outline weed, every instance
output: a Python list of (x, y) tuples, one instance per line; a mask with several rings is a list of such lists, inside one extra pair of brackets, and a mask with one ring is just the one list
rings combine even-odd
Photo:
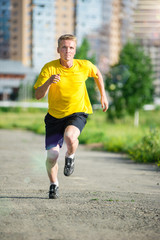
[(89, 201), (98, 201), (100, 199), (96, 198), (94, 198)]

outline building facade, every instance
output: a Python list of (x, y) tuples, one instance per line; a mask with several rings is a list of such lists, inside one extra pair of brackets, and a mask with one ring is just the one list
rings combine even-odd
[(103, 73), (107, 72), (110, 66), (118, 62), (119, 54), (125, 43), (129, 40), (138, 40), (148, 54), (151, 56), (154, 67), (155, 77), (156, 78), (155, 85), (157, 95), (160, 95), (160, 0), (83, 0), (0, 0), (0, 58), (14, 60), (22, 62), (26, 66), (32, 66), (39, 72), (45, 63), (59, 57), (57, 53), (57, 41), (60, 35), (68, 33), (75, 34), (77, 37), (79, 47), (84, 37), (89, 40), (91, 49), (90, 52), (91, 56), (95, 53), (97, 64)]
[(58, 39), (61, 35), (66, 34), (74, 34), (74, 29), (75, 21), (74, 17), (75, 9), (75, 0), (55, 0), (55, 6), (54, 4), (55, 10), (55, 19), (54, 23), (55, 29), (55, 37), (54, 41), (55, 45), (54, 54), (54, 58), (60, 57), (59, 56), (57, 52), (57, 45)]
[[(87, 37), (91, 46), (91, 53), (95, 54), (97, 62), (100, 62), (100, 65), (112, 65), (118, 61), (118, 56), (122, 45), (126, 38), (126, 34), (128, 34), (128, 28), (124, 31), (122, 31), (122, 27), (128, 26), (127, 22), (131, 20), (129, 15), (131, 7), (131, 3), (135, 1), (121, 0), (102, 0), (98, 1), (94, 0), (45, 0), (47, 1), (39, 0), (0, 0), (1, 4), (6, 10), (6, 21), (10, 26), (6, 32), (8, 38), (8, 42), (1, 39), (3, 48), (4, 46), (4, 41), (8, 47), (5, 48), (8, 50), (6, 57), (11, 59), (20, 61), (27, 66), (32, 66), (38, 69), (42, 67), (44, 63), (58, 57), (57, 50), (57, 41), (59, 36), (66, 33), (76, 34), (78, 42), (78, 47), (82, 42), (83, 38)], [(122, 17), (122, 13), (125, 8), (124, 16), (129, 16), (127, 19)]]
[(70, 0), (26, 0), (0, 0), (0, 59), (9, 59), (13, 60), (20, 61), (26, 66), (30, 66), (36, 68), (34, 69), (40, 70), (46, 62), (50, 61), (58, 57), (57, 50), (57, 41), (59, 36), (66, 33), (74, 33), (74, 1)]
[(10, 59), (13, 60), (21, 61), (24, 65), (28, 65), (28, 67), (31, 63), (31, 46), (32, 42), (31, 27), (31, 0), (24, 0), (20, 1), (16, 0), (10, 0), (10, 40), (9, 49)]
[(42, 68), (45, 63), (50, 61), (53, 60), (54, 51), (55, 47), (55, 40), (54, 42), (55, 36), (55, 23), (54, 25), (55, 19), (55, 14), (54, 1), (50, 0), (44, 0), (46, 1), (40, 0), (33, 0), (31, 5), (32, 9), (31, 14), (31, 28), (32, 40), (31, 47), (32, 51), (31, 58), (31, 65), (38, 70), (38, 69)]
[(76, 12), (76, 16), (75, 23), (76, 21), (75, 28), (75, 33), (77, 37), (77, 40), (78, 46), (80, 45), (85, 37), (87, 37), (88, 34), (93, 33), (98, 31), (102, 24), (102, 0), (99, 1), (95, 0), (76, 0), (76, 9), (75, 7)]
[(155, 83), (155, 91), (156, 95), (160, 97), (160, 0), (139, 0), (137, 6), (134, 16), (134, 31), (135, 39), (139, 41), (139, 42), (144, 48), (147, 54), (151, 57), (154, 69), (154, 74), (155, 80), (154, 85)]
[(2, 0), (0, 0), (0, 58), (3, 59), (8, 59), (10, 55), (9, 52), (10, 34), (10, 13), (11, 15), (10, 8), (10, 0), (6, 1)]

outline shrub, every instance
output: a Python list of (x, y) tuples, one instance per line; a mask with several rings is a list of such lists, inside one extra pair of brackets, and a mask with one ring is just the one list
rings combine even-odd
[(135, 146), (129, 150), (129, 155), (130, 153), (131, 158), (137, 162), (144, 163), (157, 163), (158, 166), (160, 166), (160, 131), (156, 130), (152, 130), (149, 134), (143, 137), (139, 143), (135, 144)]
[(110, 68), (110, 72), (107, 74), (105, 83), (106, 83), (105, 87), (109, 94), (112, 102), (108, 111), (108, 116), (110, 119), (117, 118), (123, 118), (125, 113), (127, 112), (132, 115), (138, 110), (142, 109), (145, 104), (153, 102), (154, 91), (153, 80), (154, 82), (153, 68), (150, 57), (146, 54), (141, 45), (137, 43), (128, 42), (124, 46), (120, 53), (119, 62)]

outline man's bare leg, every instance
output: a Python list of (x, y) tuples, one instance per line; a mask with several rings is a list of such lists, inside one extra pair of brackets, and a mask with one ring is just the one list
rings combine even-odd
[(65, 176), (69, 176), (73, 173), (74, 169), (74, 159), (75, 161), (74, 155), (77, 149), (79, 143), (78, 138), (78, 137), (80, 134), (80, 130), (76, 127), (72, 125), (69, 125), (65, 130), (64, 136), (64, 140), (65, 140), (67, 146), (67, 150), (65, 158), (65, 162), (64, 173)]
[(64, 137), (65, 143), (66, 141), (67, 149), (67, 155), (69, 156), (75, 153), (78, 146), (79, 142), (78, 138), (80, 134), (80, 130), (76, 127), (72, 125), (69, 125), (65, 130)]
[(47, 170), (48, 176), (50, 180), (49, 197), (50, 199), (54, 199), (58, 198), (59, 194), (58, 193), (58, 178), (57, 180), (58, 172), (58, 165), (57, 161), (59, 154), (59, 145), (57, 145), (57, 146), (50, 149), (47, 152), (46, 168)]
[(56, 145), (58, 146), (52, 148), (47, 151), (46, 169), (47, 169), (48, 176), (49, 178), (51, 183), (57, 183), (58, 179), (57, 180), (58, 172), (58, 165), (57, 161), (59, 154), (59, 145)]

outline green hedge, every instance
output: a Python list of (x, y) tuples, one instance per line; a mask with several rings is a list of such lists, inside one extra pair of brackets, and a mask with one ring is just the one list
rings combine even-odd
[(160, 131), (158, 130), (151, 130), (149, 134), (145, 136), (133, 147), (129, 150), (129, 154), (133, 160), (137, 161), (135, 162), (146, 163), (156, 163), (159, 167), (160, 165)]

